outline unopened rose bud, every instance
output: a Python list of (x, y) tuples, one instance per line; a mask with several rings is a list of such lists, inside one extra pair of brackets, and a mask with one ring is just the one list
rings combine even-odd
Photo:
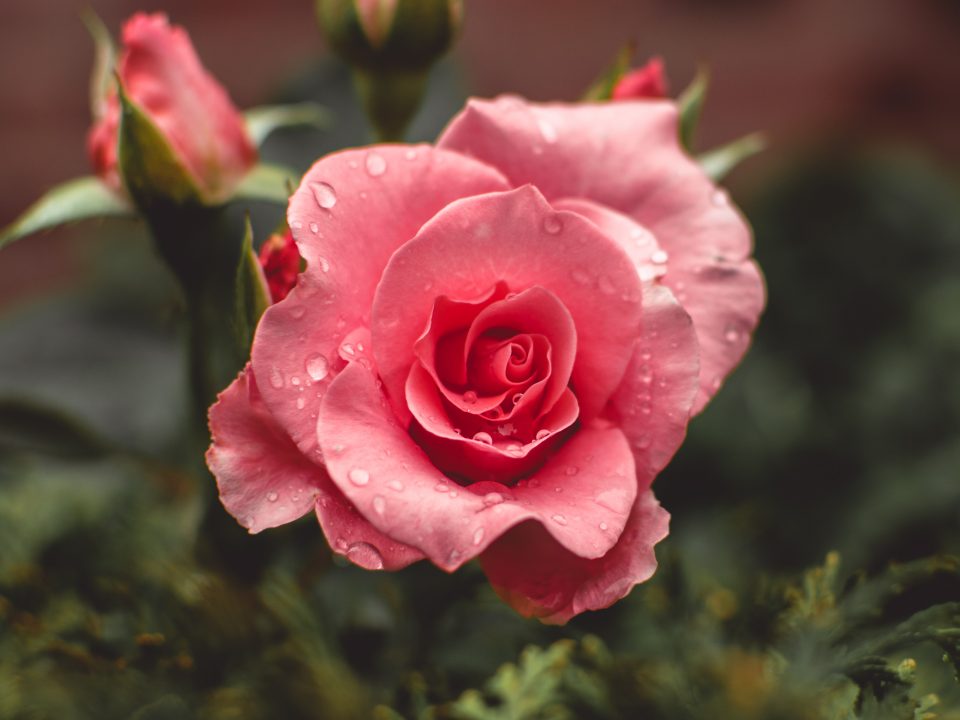
[(613, 89), (612, 94), (612, 100), (643, 99), (660, 99), (667, 96), (667, 83), (664, 71), (664, 63), (661, 57), (654, 57), (643, 66), (628, 72), (619, 79)]
[(296, 284), (298, 275), (301, 269), (301, 257), (289, 229), (284, 235), (276, 234), (271, 236), (262, 246), (259, 255), (259, 261), (264, 273), (270, 292), (272, 302), (276, 303), (285, 298)]
[(449, 48), (460, 26), (462, 18), (462, 0), (316, 0), (317, 17), (333, 52), (352, 65), (356, 72), (357, 86), (369, 117), (381, 139), (398, 139), (417, 110), (424, 92), (427, 73), (431, 67)]

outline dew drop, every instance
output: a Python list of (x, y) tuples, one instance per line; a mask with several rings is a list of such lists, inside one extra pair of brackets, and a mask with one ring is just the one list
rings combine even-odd
[(473, 435), (472, 439), (478, 442), (489, 445), (493, 445), (493, 441), (492, 436), (488, 433), (481, 431)]
[(513, 423), (508, 422), (498, 426), (497, 431), (501, 436), (507, 437), (512, 435), (515, 433), (516, 429)]
[[(332, 186), (324, 182), (315, 182), (309, 184), (314, 196), (319, 207), (328, 210), (334, 207), (337, 202), (337, 196)], [(315, 233), (319, 231), (315, 223), (311, 223), (311, 231)]]
[(523, 456), (523, 447), (519, 444), (512, 444), (507, 446), (505, 450), (506, 454), (512, 457), (518, 458)]
[(563, 221), (556, 215), (549, 215), (543, 219), (543, 228), (545, 232), (551, 235), (557, 235), (563, 230)]
[(268, 501), (272, 503), (276, 502), (278, 499), (278, 493), (276, 492), (271, 491), (266, 496)]
[(410, 149), (405, 152), (405, 158), (411, 161), (417, 159), (417, 151), (414, 149)]
[(576, 268), (570, 271), (570, 277), (572, 277), (574, 281), (579, 283), (582, 285), (586, 285), (590, 283), (590, 275), (588, 275), (586, 271), (580, 269), (580, 268)]
[(475, 546), (480, 545), (485, 535), (485, 531), (483, 527), (479, 527), (474, 531), (473, 536), (473, 543)]
[(564, 472), (568, 476), (574, 476), (579, 472), (579, 468), (575, 465), (568, 465)]
[(405, 485), (400, 481), (395, 479), (391, 480), (387, 483), (387, 487), (396, 492), (401, 492), (405, 489)]
[(386, 506), (386, 502), (384, 497), (380, 495), (376, 495), (373, 499), (372, 504), (374, 510), (378, 515), (383, 516), (385, 512)]
[(567, 525), (567, 520), (565, 516), (561, 514), (554, 514), (551, 519), (558, 524), (563, 526)]
[(558, 138), (558, 134), (556, 128), (551, 123), (541, 118), (538, 122), (539, 131), (545, 142), (552, 144), (557, 142)]
[(740, 339), (740, 334), (736, 327), (731, 324), (726, 327), (724, 335), (725, 340), (729, 343), (735, 343)]
[(291, 224), (291, 228), (295, 230), (297, 230), (302, 229), (303, 225), (301, 221), (293, 221)]
[(605, 275), (601, 275), (598, 280), (598, 287), (603, 294), (610, 295), (614, 293), (616, 289), (611, 279)]
[(373, 546), (367, 543), (361, 542), (357, 542), (350, 545), (346, 552), (346, 557), (357, 565), (366, 569), (375, 570), (383, 569), (384, 565), (383, 559), (379, 551)]
[(669, 257), (666, 251), (659, 249), (651, 253), (650, 259), (653, 263), (658, 264), (664, 264), (668, 261)]
[(549, 430), (545, 429), (542, 429), (536, 432), (535, 439), (538, 440), (542, 440), (546, 438), (551, 434)]
[(369, 472), (361, 468), (353, 468), (348, 473), (348, 479), (354, 484), (358, 486), (363, 486), (369, 483), (370, 477)]
[(305, 369), (312, 380), (317, 381), (321, 381), (327, 377), (329, 373), (329, 363), (325, 356), (318, 353), (307, 358), (305, 362)]
[(711, 201), (714, 206), (718, 207), (722, 207), (728, 204), (729, 200), (729, 196), (725, 190), (721, 188), (717, 188), (711, 195)]
[(304, 396), (303, 398), (302, 396), (297, 398), (296, 402), (296, 406), (298, 410), (303, 410), (306, 402)]
[(369, 175), (376, 177), (383, 175), (388, 167), (386, 161), (382, 156), (375, 152), (369, 152), (366, 157), (365, 164), (366, 169)]
[(449, 492), (449, 485), (441, 482), (434, 486), (435, 491), (442, 493), (446, 493)]
[(606, 522), (600, 522), (599, 524), (599, 528), (601, 531), (605, 531), (609, 528)]
[(284, 378), (278, 367), (272, 367), (270, 374), (270, 385), (276, 389), (282, 389), (284, 385)]
[(319, 232), (319, 227), (317, 223), (313, 222), (311, 222), (309, 226), (312, 233), (314, 234), (318, 234)]
[(300, 378), (297, 376), (293, 376), (290, 380), (290, 384), (295, 387), (296, 387), (300, 386), (301, 382)]
[(291, 317), (297, 320), (301, 319), (305, 313), (305, 308), (302, 306), (297, 306), (290, 309)]
[(471, 390), (469, 390), (463, 393), (463, 401), (468, 404), (475, 404), (478, 398), (477, 393)]
[(483, 503), (487, 506), (492, 506), (500, 504), (504, 501), (504, 497), (500, 493), (494, 492), (486, 494), (483, 498)]
[(325, 273), (329, 272), (330, 266), (329, 262), (323, 257), (317, 257), (316, 261), (319, 266), (321, 271)]

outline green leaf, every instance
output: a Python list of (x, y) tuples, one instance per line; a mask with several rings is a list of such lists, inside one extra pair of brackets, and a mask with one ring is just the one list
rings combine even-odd
[(697, 158), (698, 162), (710, 178), (718, 182), (724, 178), (737, 166), (744, 160), (761, 152), (767, 145), (765, 137), (760, 133), (752, 133), (717, 148), (701, 154)]
[(329, 112), (319, 104), (307, 102), (296, 104), (263, 106), (250, 109), (243, 113), (248, 133), (256, 146), (260, 146), (275, 130), (293, 127), (302, 127), (324, 129), (330, 126), (332, 118)]
[(299, 184), (300, 178), (298, 174), (292, 170), (282, 166), (266, 164), (259, 164), (248, 172), (235, 189), (231, 201), (248, 200), (270, 202), (286, 205), (290, 195), (295, 187)]
[(253, 248), (253, 238), (252, 227), (247, 217), (240, 258), (235, 277), (235, 313), (234, 318), (238, 342), (243, 346), (248, 348), (252, 342), (254, 332), (260, 317), (270, 304), (269, 290), (257, 256)]
[(98, 217), (112, 217), (131, 218), (136, 217), (134, 210), (125, 199), (111, 190), (96, 177), (84, 177), (69, 181), (50, 190), (30, 207), (12, 224), (0, 232), (0, 248), (21, 238), (34, 233), (68, 223)]
[(97, 120), (102, 116), (105, 100), (115, 82), (114, 71), (116, 56), (116, 49), (111, 35), (99, 16), (90, 8), (85, 8), (80, 15), (92, 38), (95, 46), (94, 65), (90, 81), (90, 107), (93, 118)]
[(594, 82), (584, 94), (582, 100), (586, 102), (593, 102), (610, 100), (612, 96), (614, 87), (630, 68), (631, 61), (636, 51), (635, 43), (629, 42), (622, 47), (613, 61)]
[(680, 138), (683, 145), (688, 151), (693, 152), (694, 141), (709, 83), (709, 73), (706, 69), (701, 67), (691, 84), (687, 87), (677, 100), (680, 112)]
[(169, 207), (170, 203), (191, 205), (214, 204), (215, 199), (208, 197), (197, 185), (159, 129), (140, 107), (126, 96), (122, 86), (118, 81), (118, 91), (121, 107), (118, 154), (120, 171), (128, 190), (138, 207), (147, 211), (154, 206)]

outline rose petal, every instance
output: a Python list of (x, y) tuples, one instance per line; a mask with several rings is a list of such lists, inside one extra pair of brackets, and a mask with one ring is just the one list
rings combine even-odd
[[(560, 544), (581, 557), (600, 557), (615, 543), (630, 511), (637, 489), (633, 459), (624, 435), (616, 428), (580, 428), (534, 477), (514, 489), (491, 483), (478, 484), (476, 491), (457, 485), (441, 474), (398, 422), (377, 386), (375, 376), (359, 364), (351, 364), (337, 376), (324, 398), (318, 425), (318, 434), (328, 470), (336, 486), (379, 531), (401, 543), (420, 549), (438, 566), (450, 572), (480, 552), (509, 528), (526, 520), (538, 520)], [(492, 503), (488, 497), (491, 485), (498, 488), (499, 500)], [(393, 492), (390, 483), (403, 482), (403, 492)]]
[(124, 49), (118, 65), (118, 75), (128, 96), (144, 109), (170, 143), (200, 186), (214, 198), (225, 198), (233, 187), (256, 161), (257, 153), (247, 133), (242, 117), (219, 82), (203, 67), (185, 31), (177, 26), (170, 26), (165, 15), (137, 13), (125, 24), (122, 33)]
[(601, 558), (585, 559), (573, 554), (554, 541), (540, 526), (528, 522), (516, 527), (487, 549), (481, 557), (481, 564), (489, 580), (500, 597), (523, 616), (540, 618), (544, 622), (562, 624), (583, 611), (606, 608), (627, 595), (633, 586), (650, 578), (657, 567), (654, 546), (668, 534), (669, 514), (661, 508), (650, 490), (637, 497), (627, 525), (615, 546)]
[(625, 434), (633, 448), (642, 488), (650, 484), (657, 474), (670, 460), (684, 439), (692, 408), (699, 389), (698, 341), (691, 319), (667, 288), (650, 283), (644, 283), (643, 331), (621, 384), (611, 399), (608, 412)]
[(375, 358), (395, 410), (404, 421), (410, 417), (403, 401), (404, 384), (413, 360), (412, 349), (430, 314), (434, 296), (477, 296), (501, 280), (515, 291), (539, 286), (553, 293), (573, 317), (577, 332), (577, 348), (572, 380), (583, 418), (588, 420), (599, 412), (620, 381), (638, 332), (641, 312), (640, 280), (627, 254), (592, 223), (575, 214), (554, 211), (535, 188), (528, 186), (509, 192), (495, 193), (461, 200), (446, 207), (392, 257), (384, 273), (374, 301), (372, 334)]
[(670, 101), (628, 101), (600, 104), (531, 104), (509, 96), (492, 101), (474, 100), (450, 123), (437, 144), (474, 156), (500, 169), (515, 187), (531, 182), (551, 201), (563, 198), (585, 198), (628, 215), (652, 231), (669, 257), (665, 281), (693, 318), (701, 346), (700, 395), (694, 408), (701, 409), (744, 354), (764, 303), (763, 285), (757, 267), (747, 259), (753, 250), (750, 228), (737, 210), (679, 145), (677, 107)]
[[(306, 458), (276, 424), (262, 400), (248, 365), (210, 408), (210, 427), (214, 439), (206, 455), (208, 466), (216, 478), (221, 500), (228, 512), (253, 533), (293, 521), (310, 512), (314, 507), (331, 548), (362, 566), (372, 568), (376, 556), (384, 569), (397, 569), (423, 558), (421, 553), (384, 537), (355, 511), (331, 482), (324, 469)], [(377, 550), (376, 555), (370, 552), (371, 547)]]
[[(368, 150), (349, 150), (324, 157), (312, 167), (291, 200), (287, 219), (308, 267), (286, 299), (268, 308), (261, 319), (252, 348), (252, 366), (265, 401), (277, 420), (307, 455), (316, 447), (316, 417), (324, 391), (342, 366), (337, 353), (345, 337), (357, 328), (369, 326), (374, 291), (390, 255), (417, 232), (422, 224), (454, 199), (501, 188), (505, 184), (498, 172), (460, 155), (424, 146), (377, 146)], [(429, 312), (418, 317), (421, 332)], [(396, 316), (402, 305), (388, 310)], [(405, 350), (408, 356), (413, 346), (412, 340)], [(391, 323), (385, 312), (381, 322)]]

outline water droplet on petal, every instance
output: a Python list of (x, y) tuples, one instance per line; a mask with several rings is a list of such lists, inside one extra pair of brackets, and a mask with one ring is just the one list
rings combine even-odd
[[(327, 183), (323, 182), (314, 182), (309, 185), (313, 193), (315, 199), (319, 207), (328, 210), (334, 207), (337, 202), (337, 197), (333, 187)], [(315, 223), (311, 223), (311, 231), (315, 233), (319, 231)]]
[(488, 433), (481, 431), (473, 435), (473, 440), (489, 445), (493, 445), (493, 441), (492, 436)]
[(402, 492), (406, 486), (400, 481), (395, 479), (391, 480), (387, 483), (387, 487), (397, 492)]
[(373, 546), (367, 543), (361, 542), (357, 542), (350, 545), (346, 552), (346, 557), (357, 565), (366, 569), (375, 570), (381, 570), (384, 566), (383, 559), (379, 551)]
[(729, 197), (726, 191), (722, 188), (718, 188), (711, 194), (711, 201), (714, 206), (721, 207), (727, 205), (729, 201)]
[(512, 457), (518, 458), (523, 456), (523, 447), (519, 444), (512, 444), (507, 446), (505, 450), (506, 454)]
[(376, 495), (373, 499), (372, 503), (374, 511), (380, 516), (384, 515), (386, 507), (386, 502), (384, 497), (380, 495)]
[(416, 149), (410, 149), (405, 152), (405, 158), (412, 161), (416, 159), (418, 155)]
[(606, 522), (600, 522), (599, 524), (599, 528), (601, 531), (605, 531), (609, 528)]
[(499, 434), (506, 437), (511, 435), (515, 433), (516, 429), (513, 423), (508, 422), (498, 426), (497, 430)]
[(740, 333), (734, 325), (731, 324), (726, 327), (724, 335), (725, 340), (729, 343), (736, 343), (740, 337)]
[(449, 485), (441, 482), (435, 485), (434, 488), (437, 492), (446, 493), (450, 490)]
[(605, 275), (601, 275), (598, 280), (598, 286), (601, 292), (605, 294), (610, 295), (614, 293), (616, 289), (611, 279)]
[(668, 261), (669, 257), (667, 252), (661, 249), (659, 249), (651, 253), (650, 259), (653, 263), (660, 264), (664, 264)]
[(504, 501), (504, 497), (500, 493), (494, 492), (486, 494), (483, 498), (483, 503), (488, 506), (498, 505)]
[(307, 358), (305, 362), (305, 369), (312, 380), (317, 381), (321, 381), (327, 377), (329, 373), (329, 363), (325, 356), (318, 353)]
[(477, 393), (471, 390), (469, 390), (463, 393), (463, 401), (468, 404), (474, 404), (478, 398)]
[(369, 152), (366, 157), (365, 164), (366, 169), (370, 176), (377, 177), (383, 175), (387, 168), (386, 160), (379, 154), (375, 152)]
[(590, 278), (589, 274), (580, 268), (577, 268), (571, 271), (571, 276), (574, 281), (580, 284), (586, 284), (590, 283)]
[(535, 439), (540, 440), (544, 439), (552, 433), (546, 429), (542, 429), (536, 432)]
[(318, 234), (319, 232), (319, 227), (317, 223), (313, 222), (311, 222), (309, 226), (312, 233), (314, 234)]
[(304, 316), (305, 312), (305, 308), (302, 306), (296, 306), (290, 309), (291, 317), (298, 320)]
[(297, 398), (296, 402), (296, 406), (298, 410), (303, 410), (306, 402), (304, 396), (303, 398), (302, 396)]
[(330, 265), (328, 261), (323, 257), (317, 257), (316, 261), (320, 268), (322, 272), (326, 273), (330, 270)]
[(268, 501), (272, 503), (277, 501), (279, 496), (277, 492), (270, 491), (266, 496)]
[(575, 465), (568, 465), (564, 472), (568, 476), (574, 476), (579, 472), (579, 468)]
[(556, 523), (563, 526), (567, 525), (567, 520), (564, 515), (560, 514), (553, 514), (552, 518)]
[(538, 119), (538, 125), (539, 131), (545, 142), (552, 144), (557, 142), (558, 138), (558, 134), (556, 128), (550, 123), (544, 119)]
[(551, 235), (557, 235), (563, 230), (563, 221), (556, 215), (547, 215), (543, 221), (543, 228), (545, 232)]
[(475, 546), (480, 545), (484, 537), (485, 533), (484, 528), (480, 527), (475, 530), (473, 534), (473, 543)]
[(353, 468), (348, 473), (348, 479), (354, 484), (358, 486), (363, 486), (369, 483), (370, 477), (369, 472), (361, 468)]
[(281, 372), (278, 367), (272, 367), (270, 374), (270, 385), (276, 389), (281, 389), (284, 385), (284, 380), (283, 376)]

